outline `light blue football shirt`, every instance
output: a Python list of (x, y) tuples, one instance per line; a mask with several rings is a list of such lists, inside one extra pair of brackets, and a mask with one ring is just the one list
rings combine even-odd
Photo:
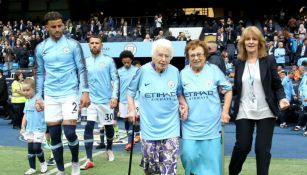
[(120, 91), (119, 102), (125, 104), (127, 104), (127, 89), (132, 79), (135, 75), (138, 68), (132, 65), (127, 69), (125, 66), (124, 68), (124, 66), (118, 69), (119, 81), (119, 87)]
[(187, 120), (182, 123), (182, 138), (185, 139), (200, 140), (204, 140), (218, 138), (222, 135), (220, 134), (221, 128), (221, 106), (219, 94), (218, 90), (218, 86), (221, 87), (222, 91), (228, 91), (232, 90), (232, 86), (227, 80), (223, 73), (216, 65), (206, 62), (206, 63), (203, 69), (200, 73), (196, 74), (192, 70), (190, 66), (186, 66), (181, 72), (181, 79), (183, 91), (184, 95), (189, 107), (189, 111)]
[(113, 58), (110, 57), (101, 53), (100, 54), (96, 56), (97, 57), (91, 56), (86, 58), (86, 64), (88, 71), (89, 90), (90, 94), (90, 98), (92, 102), (99, 104), (109, 103), (112, 97), (113, 98), (118, 98), (118, 92), (119, 82), (117, 70), (116, 66), (114, 62)]
[(38, 112), (35, 107), (36, 100), (35, 98), (31, 98), (26, 101), (25, 106), (23, 111), (26, 117), (26, 123), (27, 121), (26, 128), (26, 132), (45, 132), (46, 130), (46, 126), (47, 126), (45, 122), (44, 113), (43, 111)]
[(58, 41), (53, 40), (50, 37), (41, 42), (35, 49), (35, 56), (37, 65), (36, 80), (36, 92), (38, 97), (41, 97), (44, 90), (44, 95), (50, 96), (54, 98), (60, 98), (79, 94), (79, 88), (81, 92), (88, 91), (88, 85), (87, 72), (84, 59), (83, 52), (81, 48), (80, 43), (70, 38), (68, 38), (63, 35)]
[(151, 63), (147, 63), (137, 70), (136, 75), (132, 80), (129, 86), (127, 91), (127, 95), (134, 97), (138, 94), (139, 109), (140, 115), (141, 137), (146, 140), (159, 140), (177, 137), (180, 135), (180, 128), (179, 113), (178, 109), (179, 105), (178, 96), (182, 95), (181, 88), (180, 77), (179, 72), (177, 68), (169, 64), (166, 70), (161, 73), (156, 72)]

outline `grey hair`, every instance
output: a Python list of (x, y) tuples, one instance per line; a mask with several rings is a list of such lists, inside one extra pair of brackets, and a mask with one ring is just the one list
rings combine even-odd
[(151, 53), (153, 57), (159, 49), (164, 48), (170, 51), (170, 61), (173, 57), (173, 53), (174, 51), (173, 47), (172, 42), (166, 39), (159, 39), (155, 41), (152, 44), (152, 49)]

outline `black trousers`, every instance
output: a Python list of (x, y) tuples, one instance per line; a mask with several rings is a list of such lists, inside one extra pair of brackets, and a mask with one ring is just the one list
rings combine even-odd
[(13, 126), (16, 126), (21, 127), (22, 120), (23, 116), (23, 112), (25, 104), (26, 103), (12, 103), (12, 112), (13, 110), (12, 116), (12, 120)]
[[(306, 125), (307, 127), (306, 119), (307, 121), (307, 106), (304, 106), (302, 111), (299, 112), (298, 124), (297, 125), (302, 127)], [(304, 130), (307, 131), (307, 129)]]
[(268, 175), (270, 162), (271, 158), (271, 153), (270, 153), (272, 142), (273, 133), (276, 120), (275, 118), (265, 118), (267, 119), (256, 120), (244, 119), (236, 120), (236, 141), (235, 145), (233, 149), (231, 160), (229, 166), (229, 175), (238, 175), (242, 168), (243, 164), (247, 157), (251, 149), (253, 139), (253, 135), (255, 126), (256, 126), (256, 134), (255, 149), (256, 157), (257, 171), (257, 175)]

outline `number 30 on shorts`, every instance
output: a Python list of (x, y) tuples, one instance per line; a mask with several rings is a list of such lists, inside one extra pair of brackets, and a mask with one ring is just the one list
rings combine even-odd
[(106, 114), (105, 120), (108, 121), (112, 121), (113, 119), (113, 115), (115, 114), (111, 113), (110, 114)]

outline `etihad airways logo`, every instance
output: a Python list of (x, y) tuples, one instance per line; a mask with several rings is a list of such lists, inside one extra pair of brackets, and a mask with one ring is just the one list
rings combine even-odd
[(152, 101), (164, 101), (173, 100), (177, 100), (177, 96), (176, 92), (163, 92), (159, 93), (146, 93), (145, 92), (144, 97)]
[(188, 99), (191, 100), (204, 99), (208, 99), (209, 96), (213, 96), (214, 92), (212, 91), (196, 91), (194, 92), (184, 92), (184, 96)]

